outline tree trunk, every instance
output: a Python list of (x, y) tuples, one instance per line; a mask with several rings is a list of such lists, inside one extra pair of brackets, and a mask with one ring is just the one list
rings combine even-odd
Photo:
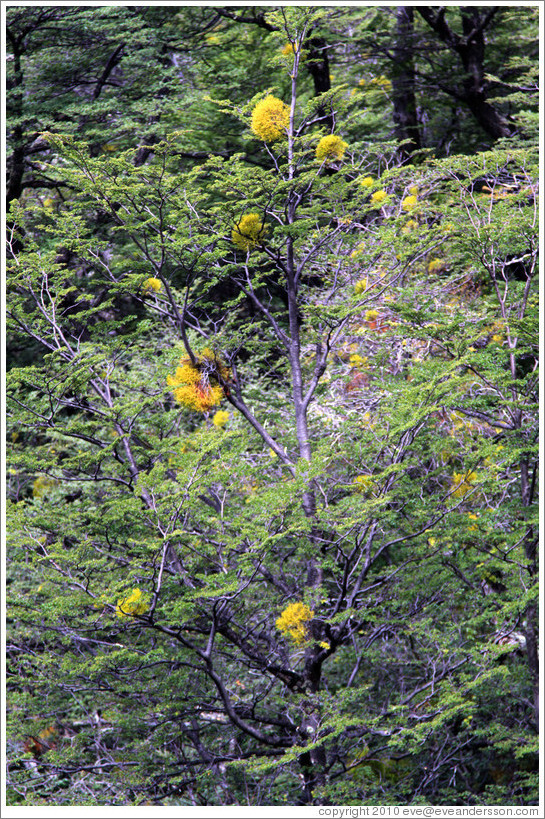
[[(527, 659), (533, 686), (534, 716), (536, 731), (539, 727), (539, 666), (538, 643), (538, 608), (536, 604), (530, 604), (525, 611), (526, 621), (524, 630), (525, 634)], [(534, 481), (530, 479), (529, 458), (526, 456), (521, 459), (521, 497), (523, 506), (528, 507), (533, 502), (534, 490)], [(525, 537), (525, 551), (528, 564), (528, 570), (533, 582), (537, 582), (537, 540), (532, 526), (530, 526)]]
[(466, 103), (484, 131), (495, 139), (509, 136), (514, 132), (514, 128), (487, 100), (487, 87), (484, 68), (485, 46), (483, 21), (479, 15), (479, 9), (474, 7), (466, 7), (461, 10), (464, 40), (460, 42), (458, 49), (465, 71), (465, 76), (463, 82)]
[[(310, 463), (312, 455), (308, 426), (301, 361), (298, 287), (293, 238), (288, 235), (286, 249), (286, 288), (288, 307), (289, 339), (289, 357), (292, 385), (292, 392), (299, 460)], [(319, 691), (323, 653), (314, 637), (310, 623), (309, 643), (305, 651), (304, 687), (308, 696), (303, 704), (303, 716), (298, 730), (303, 742), (314, 742), (320, 723), (320, 706), (314, 695)], [(323, 571), (320, 559), (320, 547), (316, 524), (316, 491), (313, 482), (310, 478), (301, 501), (303, 510), (310, 525), (309, 537), (315, 552), (310, 558), (307, 565), (307, 587), (318, 590), (323, 581)], [(322, 745), (300, 755), (299, 759), (303, 781), (304, 804), (311, 805), (316, 803), (313, 790), (326, 782), (326, 754)], [(289, 196), (287, 210), (287, 224), (295, 223), (299, 196), (293, 190)], [(292, 76), (292, 121), (297, 89), (296, 76)], [(291, 163), (293, 155), (293, 131), (291, 127), (290, 132), (288, 154)], [(290, 179), (293, 173), (293, 165), (290, 166)], [(327, 83), (329, 83), (329, 74), (327, 70)], [(322, 52), (327, 61), (327, 53)], [(322, 68), (327, 67), (327, 63), (323, 63)]]
[[(315, 96), (318, 96), (330, 90), (331, 85), (327, 47), (325, 40), (320, 37), (313, 37), (307, 41), (308, 52), (307, 59), (307, 68), (313, 79)], [(323, 123), (325, 128), (331, 132), (334, 128), (334, 119), (330, 111), (328, 112), (324, 106), (320, 106), (317, 112), (319, 116), (324, 117)]]
[[(7, 214), (11, 200), (19, 198), (23, 189), (22, 183), (25, 166), (25, 145), (23, 128), (22, 124), (17, 124), (13, 129), (11, 136), (11, 140), (13, 144), (13, 150), (11, 156), (7, 160), (6, 210)], [(11, 100), (12, 114), (20, 123), (23, 113), (23, 78), (21, 62), (22, 54), (13, 38), (10, 38), (13, 46), (14, 76), (14, 89)]]
[(492, 7), (485, 13), (483, 9), (478, 7), (463, 7), (460, 11), (462, 22), (463, 36), (456, 34), (449, 26), (445, 18), (446, 7), (440, 7), (437, 12), (430, 6), (417, 6), (417, 11), (446, 45), (460, 57), (464, 71), (461, 90), (454, 95), (462, 102), (466, 104), (479, 124), (488, 135), (495, 139), (512, 135), (516, 130), (515, 126), (487, 101), (487, 84), (485, 78), (485, 42), (484, 33), (499, 9)]
[(414, 47), (414, 11), (412, 7), (401, 6), (396, 9), (396, 29), (395, 46), (393, 51), (394, 65), (392, 80), (395, 132), (396, 139), (402, 143), (398, 151), (398, 157), (401, 164), (406, 164), (410, 159), (411, 154), (421, 147), (421, 143), (417, 115), (415, 90)]

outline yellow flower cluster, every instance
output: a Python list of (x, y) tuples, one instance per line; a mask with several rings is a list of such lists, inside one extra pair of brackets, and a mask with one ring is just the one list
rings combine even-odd
[(150, 294), (153, 292), (160, 292), (162, 288), (162, 283), (159, 279), (154, 277), (150, 277), (144, 281), (143, 285), (143, 289), (144, 293)]
[(373, 177), (369, 176), (361, 179), (359, 182), (363, 187), (370, 187), (374, 184), (374, 180)]
[(369, 475), (357, 475), (353, 480), (353, 484), (356, 491), (361, 492), (366, 492), (372, 489), (374, 482), (373, 478)]
[(128, 597), (119, 599), (116, 608), (116, 615), (120, 618), (144, 614), (149, 608), (149, 603), (142, 593), (139, 588), (135, 588)]
[(437, 274), (444, 272), (447, 266), (445, 260), (438, 258), (433, 258), (428, 264), (428, 273), (432, 275)]
[[(418, 196), (419, 190), (417, 186), (411, 186), (409, 189), (409, 195), (405, 197), (401, 200), (401, 208), (406, 212), (411, 213), (418, 203)], [(388, 198), (388, 194), (385, 190), (381, 189), (371, 194), (370, 202), (374, 205), (380, 205)], [(371, 188), (375, 185), (375, 181), (371, 175), (358, 180), (360, 185), (364, 188)], [(414, 220), (410, 220), (408, 231), (418, 224)], [(404, 228), (402, 232), (408, 232)]]
[(305, 604), (301, 602), (297, 602), (289, 605), (282, 613), (276, 621), (276, 628), (286, 636), (290, 637), (295, 643), (299, 645), (305, 642), (308, 638), (307, 624), (314, 617), (314, 612)]
[(477, 474), (472, 471), (464, 473), (453, 472), (452, 483), (454, 489), (453, 496), (457, 498), (463, 498), (470, 490), (474, 481), (476, 480)]
[(321, 162), (329, 162), (333, 160), (341, 160), (344, 156), (345, 151), (349, 144), (336, 135), (329, 135), (323, 137), (318, 144), (316, 151), (316, 158)]
[(36, 478), (33, 483), (33, 489), (32, 493), (34, 498), (42, 498), (47, 495), (49, 491), (57, 485), (58, 481), (45, 475), (41, 475)]
[(206, 349), (197, 359), (195, 364), (188, 358), (181, 359), (174, 375), (167, 375), (167, 384), (173, 388), (173, 393), (176, 400), (187, 408), (202, 412), (206, 412), (215, 406), (219, 405), (224, 395), (223, 388), (218, 384), (214, 374), (218, 374), (226, 380), (229, 376), (229, 370), (217, 360), (212, 350)]
[(380, 205), (387, 197), (386, 191), (382, 190), (378, 190), (372, 194), (371, 198), (371, 202), (375, 205)]
[[(479, 516), (475, 514), (469, 512), (468, 517), (469, 519), (475, 521), (479, 520)], [(478, 527), (476, 524), (472, 524), (468, 527), (469, 531), (478, 531)]]
[(496, 321), (491, 327), (490, 329), (493, 333), (491, 339), (493, 342), (501, 344), (505, 339), (505, 324), (501, 321)]
[(266, 229), (258, 213), (249, 213), (242, 216), (242, 217), (233, 230), (231, 236), (233, 242), (241, 251), (249, 251), (256, 247), (262, 243), (266, 234)]
[(356, 295), (360, 295), (366, 291), (367, 289), (367, 283), (368, 285), (367, 279), (364, 279), (357, 281), (355, 285), (354, 286), (354, 291)]
[(392, 85), (391, 81), (384, 75), (380, 75), (372, 78), (370, 80), (362, 79), (358, 82), (359, 86), (370, 90), (381, 89), (385, 91), (389, 91), (391, 89)]
[(402, 233), (405, 234), (409, 233), (416, 229), (418, 226), (418, 222), (415, 220), (411, 218), (406, 223), (403, 227), (402, 229)]
[(352, 354), (349, 358), (349, 362), (352, 367), (359, 368), (363, 368), (367, 367), (368, 361), (368, 356), (363, 357), (358, 354)]
[(283, 101), (272, 95), (268, 95), (256, 105), (252, 112), (251, 129), (255, 135), (266, 142), (273, 142), (285, 136), (289, 123), (290, 112), (288, 107)]
[(301, 49), (299, 44), (297, 41), (292, 44), (291, 42), (286, 43), (281, 50), (282, 56), (288, 60), (293, 64), (293, 60), (298, 53), (300, 62), (304, 62), (306, 58), (306, 52)]
[(227, 423), (230, 417), (229, 412), (222, 410), (218, 410), (214, 415), (212, 419), (213, 425), (220, 428), (224, 427)]
[(406, 197), (402, 200), (402, 209), (409, 212), (414, 208), (417, 204), (418, 199), (416, 194), (413, 194)]
[(457, 412), (450, 413), (450, 415), (453, 425), (448, 433), (455, 438), (457, 432), (470, 437), (473, 437), (475, 433), (479, 433), (479, 426), (478, 424), (467, 419), (464, 415)]

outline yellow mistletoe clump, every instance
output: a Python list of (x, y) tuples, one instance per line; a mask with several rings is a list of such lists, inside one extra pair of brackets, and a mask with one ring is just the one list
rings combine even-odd
[(230, 417), (229, 412), (222, 410), (218, 410), (214, 415), (212, 419), (213, 425), (220, 428), (226, 425)]
[(296, 644), (300, 645), (308, 639), (307, 623), (314, 617), (314, 612), (305, 604), (301, 602), (297, 602), (289, 605), (282, 613), (276, 621), (276, 628), (286, 636), (290, 637)]
[[(469, 512), (468, 516), (469, 520), (475, 521), (479, 521), (479, 516), (475, 514)], [(470, 524), (468, 528), (469, 531), (478, 531), (478, 525), (474, 524)]]
[(229, 370), (216, 360), (213, 350), (206, 349), (193, 363), (189, 357), (181, 359), (174, 375), (167, 375), (167, 384), (173, 388), (172, 392), (178, 403), (190, 409), (202, 412), (206, 412), (219, 404), (224, 396), (224, 392), (217, 380), (217, 375), (226, 380), (229, 376)]
[(406, 211), (411, 211), (417, 204), (418, 198), (416, 194), (412, 194), (402, 199), (402, 209)]
[(328, 162), (334, 160), (341, 160), (344, 156), (345, 151), (349, 144), (336, 135), (329, 135), (323, 137), (318, 144), (316, 151), (316, 158), (321, 162)]
[(128, 597), (119, 599), (116, 606), (116, 615), (120, 618), (145, 614), (149, 608), (149, 602), (142, 594), (141, 590), (138, 588), (134, 588)]
[(391, 81), (384, 75), (380, 75), (369, 80), (361, 79), (358, 84), (367, 90), (371, 90), (382, 89), (385, 91), (389, 91), (391, 89), (392, 85)]
[(266, 142), (273, 142), (285, 136), (289, 123), (290, 112), (288, 107), (283, 101), (272, 95), (268, 95), (256, 105), (252, 113), (251, 128), (255, 135)]
[(57, 480), (44, 475), (40, 475), (34, 480), (32, 493), (34, 498), (42, 498), (47, 495), (49, 491), (57, 485)]
[(402, 229), (402, 233), (406, 234), (411, 232), (417, 228), (418, 227), (418, 223), (417, 221), (413, 219), (409, 219), (403, 227)]
[(364, 492), (368, 491), (372, 488), (374, 484), (374, 480), (371, 476), (366, 474), (367, 475), (360, 475), (356, 476), (353, 480), (353, 485), (356, 491), (360, 492)]
[(368, 279), (364, 278), (356, 282), (354, 286), (354, 292), (356, 295), (360, 295), (365, 292), (368, 288)]
[(444, 272), (447, 266), (445, 260), (437, 258), (433, 258), (428, 264), (428, 273), (432, 275)]
[(349, 363), (352, 367), (357, 368), (365, 368), (368, 363), (368, 356), (363, 357), (358, 354), (352, 354), (349, 358)]
[(294, 43), (288, 42), (283, 47), (281, 52), (284, 57), (288, 57), (293, 56), (297, 52), (298, 48), (298, 43), (296, 42)]
[(266, 233), (266, 229), (258, 213), (249, 213), (244, 215), (236, 225), (232, 232), (231, 237), (234, 244), (242, 251), (249, 251), (256, 247), (262, 243)]
[(491, 341), (501, 344), (505, 339), (505, 324), (501, 321), (497, 321), (489, 328), (492, 332)]
[(296, 41), (293, 43), (289, 42), (285, 44), (281, 51), (282, 56), (291, 62), (293, 62), (295, 55), (299, 55), (300, 62), (304, 62), (306, 58), (306, 53), (300, 47), (299, 43)]
[(379, 190), (372, 194), (371, 198), (371, 202), (375, 205), (380, 205), (387, 197), (387, 193), (383, 190)]
[(143, 286), (144, 293), (150, 294), (154, 292), (160, 292), (162, 289), (162, 283), (159, 279), (154, 277), (150, 277), (144, 281)]
[(470, 471), (465, 473), (460, 473), (454, 472), (452, 478), (452, 484), (454, 489), (453, 496), (457, 498), (462, 498), (471, 490), (473, 482), (477, 479), (477, 473)]

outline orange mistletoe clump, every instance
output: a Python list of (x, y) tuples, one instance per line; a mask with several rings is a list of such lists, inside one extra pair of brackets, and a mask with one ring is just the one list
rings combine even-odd
[(222, 363), (217, 360), (213, 351), (206, 348), (201, 355), (197, 356), (194, 363), (189, 357), (181, 359), (174, 375), (167, 375), (167, 384), (173, 388), (172, 392), (176, 400), (185, 407), (202, 412), (206, 412), (219, 404), (224, 396), (224, 389), (218, 382), (218, 375), (222, 380), (227, 380), (230, 374), (228, 369)]
[(53, 724), (41, 731), (37, 736), (31, 735), (27, 736), (22, 749), (27, 753), (31, 753), (36, 759), (48, 751), (56, 747), (59, 731), (57, 725)]

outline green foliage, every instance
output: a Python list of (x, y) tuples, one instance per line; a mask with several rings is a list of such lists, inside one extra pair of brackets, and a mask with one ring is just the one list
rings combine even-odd
[[(44, 176), (66, 193), (51, 206), (30, 193), (13, 204), (8, 264), (8, 570), (9, 804), (105, 805), (536, 804), (537, 588), (537, 161), (532, 147), (514, 146), (400, 165), (396, 142), (354, 136), (369, 114), (341, 86), (312, 98), (309, 84), (320, 38), (342, 27), (353, 11), (294, 8), (249, 13), (125, 7), (90, 11), (57, 9), (56, 23), (75, 32), (85, 25), (104, 47), (129, 36), (141, 70), (161, 43), (177, 54), (181, 37), (201, 42), (193, 60), (184, 56), (191, 104), (174, 117), (182, 92), (170, 70), (152, 150), (142, 162), (141, 144), (128, 126), (135, 111), (150, 116), (137, 76), (115, 129), (116, 150), (96, 151), (93, 128), (54, 127), (40, 103)], [(293, 110), (284, 139), (261, 142), (250, 136), (251, 113), (273, 76), (276, 92)], [(358, 37), (376, 32), (378, 8), (358, 17)], [(246, 65), (248, 43), (260, 56), (242, 88), (232, 92)], [(225, 68), (210, 102), (200, 94), (218, 66)], [(207, 133), (188, 132), (190, 118), (202, 124), (213, 110)], [(334, 111), (335, 134), (328, 134), (323, 113)], [(179, 162), (183, 144), (191, 144), (191, 163)], [(28, 9), (29, 21), (40, 32), (39, 10)], [(321, 161), (324, 137), (336, 149)], [(218, 135), (229, 121), (233, 140)]]

